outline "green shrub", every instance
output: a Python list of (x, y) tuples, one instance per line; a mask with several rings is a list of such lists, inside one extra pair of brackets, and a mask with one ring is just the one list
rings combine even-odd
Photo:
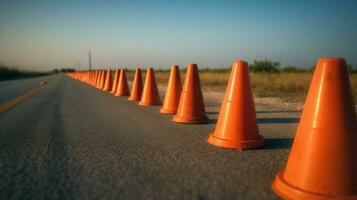
[(49, 73), (45, 72), (41, 72), (21, 70), (16, 67), (14, 67), (0, 66), (0, 81), (3, 80), (8, 80), (13, 79), (30, 77), (46, 75)]
[(280, 64), (279, 62), (274, 62), (270, 60), (266, 59), (264, 60), (254, 60), (252, 64), (249, 65), (250, 71), (255, 72), (261, 72), (274, 73), (279, 72), (278, 66), (279, 68)]

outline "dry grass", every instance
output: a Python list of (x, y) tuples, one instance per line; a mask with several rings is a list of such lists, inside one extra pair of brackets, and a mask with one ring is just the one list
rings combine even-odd
[[(306, 72), (302, 73), (250, 73), (250, 79), (252, 88), (254, 96), (261, 97), (279, 97), (289, 101), (303, 101), (307, 93), (312, 77), (312, 73)], [(229, 72), (222, 72), (204, 71), (200, 71), (200, 77), (201, 83), (204, 89), (209, 90), (224, 91), (226, 87), (228, 80), (229, 76)], [(165, 71), (156, 71), (155, 74), (156, 79), (159, 84), (167, 84), (169, 72)], [(350, 74), (350, 78), (352, 90), (355, 102), (357, 103), (357, 75), (355, 72), (354, 74)], [(128, 80), (133, 80), (133, 72), (127, 72)], [(184, 78), (185, 72), (181, 72), (181, 77), (183, 82)], [(143, 73), (143, 79), (145, 74), (145, 70)]]
[(288, 100), (303, 100), (305, 97), (312, 77), (312, 73), (280, 73), (276, 74), (252, 73), (251, 76), (251, 82), (253, 90), (255, 95), (265, 97), (281, 97)]

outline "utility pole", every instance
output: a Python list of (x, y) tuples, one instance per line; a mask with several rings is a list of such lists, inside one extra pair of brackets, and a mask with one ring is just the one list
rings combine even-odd
[(91, 55), (91, 50), (89, 50), (89, 55), (88, 53), (89, 59), (89, 71), (91, 71), (92, 64)]

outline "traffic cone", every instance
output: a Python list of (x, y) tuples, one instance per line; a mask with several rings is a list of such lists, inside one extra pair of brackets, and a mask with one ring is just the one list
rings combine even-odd
[(93, 74), (93, 72), (91, 71), (89, 71), (87, 77), (87, 84), (89, 84), (90, 85), (92, 80)]
[(100, 85), (102, 81), (103, 76), (102, 78), (103, 74), (103, 70), (99, 70), (98, 80), (97, 83), (96, 88), (100, 89), (98, 88), (100, 88)]
[(233, 64), (229, 81), (221, 107), (216, 127), (214, 132), (210, 134), (207, 142), (213, 145), (225, 148), (240, 149), (248, 149), (260, 147), (264, 145), (264, 139), (259, 133), (258, 127), (257, 125), (255, 108), (250, 86), (248, 64), (244, 61), (237, 61)]
[(120, 76), (118, 84), (116, 94), (115, 92), (115, 96), (128, 96), (129, 94), (129, 89), (126, 77), (126, 74), (125, 69), (121, 69)]
[(104, 86), (103, 91), (111, 91), (112, 87), (112, 76), (111, 71), (112, 70), (108, 69), (106, 75), (106, 77)]
[(87, 74), (86, 79), (86, 83), (90, 85), (92, 77), (92, 73), (93, 75), (92, 71), (88, 71)]
[(141, 98), (143, 87), (142, 79), (141, 70), (140, 68), (137, 68), (135, 72), (134, 78), (132, 86), (131, 94), (129, 98), (127, 99), (130, 101), (140, 101), (141, 99)]
[(119, 81), (120, 74), (120, 70), (118, 69), (115, 70), (114, 79), (113, 81), (111, 93), (114, 94), (115, 94), (116, 90), (117, 90), (117, 86)]
[(107, 71), (103, 70), (102, 77), (100, 84), (99, 90), (100, 89), (101, 91), (104, 87), (106, 79), (106, 72)]
[(285, 169), (278, 173), (272, 185), (275, 192), (280, 196), (287, 199), (357, 199), (357, 127), (356, 116), (346, 63), (344, 59), (336, 58), (323, 58), (318, 60), (300, 121)]
[(96, 70), (98, 71), (96, 78), (94, 87), (97, 88), (99, 87), (99, 80), (101, 75), (101, 71), (100, 70)]
[(96, 69), (93, 73), (90, 84), (92, 86), (94, 86), (97, 74), (97, 73)]
[(180, 74), (178, 65), (172, 65), (171, 70), (167, 88), (166, 91), (163, 107), (160, 109), (160, 113), (167, 114), (174, 114), (177, 112), (177, 108), (179, 103), (182, 89)]
[(95, 86), (96, 79), (98, 74), (98, 72), (99, 71), (95, 70), (91, 84), (93, 86)]
[(143, 106), (160, 105), (161, 105), (158, 89), (155, 78), (153, 68), (148, 68), (147, 70), (145, 83), (141, 99), (139, 103), (139, 105)]
[(205, 110), (203, 97), (201, 89), (199, 76), (197, 66), (196, 64), (188, 64), (187, 70), (184, 84), (179, 103), (178, 109), (176, 114), (173, 118), (173, 121), (179, 123), (206, 123), (208, 119)]

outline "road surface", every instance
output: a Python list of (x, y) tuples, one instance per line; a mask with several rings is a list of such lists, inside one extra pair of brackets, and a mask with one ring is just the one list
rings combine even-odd
[(260, 133), (267, 139), (266, 148), (242, 151), (222, 149), (207, 144), (206, 139), (214, 129), (220, 103), (206, 100), (206, 108), (211, 123), (202, 125), (187, 125), (171, 123), (171, 115), (163, 115), (159, 113), (160, 106), (144, 107), (128, 101), (126, 97), (116, 97), (63, 75), (55, 75), (44, 77), (0, 82), (0, 104), (39, 86), (40, 80), (45, 80), (49, 83), (37, 93), (7, 112), (0, 114), (0, 193), (1, 199), (201, 199), (279, 199), (271, 189), (271, 182), (277, 173), (285, 164), (299, 118), (300, 112), (293, 110), (283, 110), (256, 105)]

